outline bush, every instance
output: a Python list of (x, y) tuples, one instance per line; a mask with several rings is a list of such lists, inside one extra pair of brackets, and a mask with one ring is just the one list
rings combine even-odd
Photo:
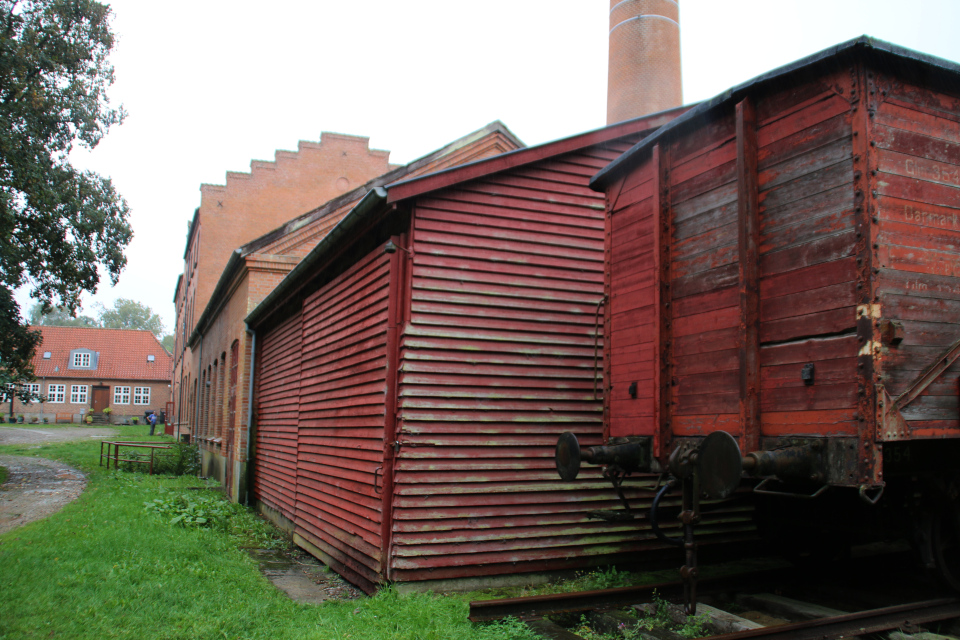
[(144, 510), (155, 515), (170, 525), (186, 528), (208, 528), (225, 533), (233, 537), (241, 546), (257, 548), (283, 548), (287, 543), (273, 527), (240, 504), (234, 503), (219, 495), (202, 495), (192, 492), (187, 494), (170, 492), (163, 490), (160, 497), (144, 502)]
[(200, 454), (199, 447), (195, 444), (179, 442), (173, 444), (171, 448), (154, 461), (154, 473), (177, 476), (198, 474), (200, 470)]
[[(200, 453), (197, 445), (184, 443), (173, 443), (169, 449), (154, 449), (153, 473), (159, 475), (170, 475), (174, 476), (191, 475), (197, 475), (200, 470)], [(128, 460), (119, 464), (119, 468), (124, 471), (141, 472), (149, 472), (150, 449), (127, 448), (122, 451), (121, 456)]]

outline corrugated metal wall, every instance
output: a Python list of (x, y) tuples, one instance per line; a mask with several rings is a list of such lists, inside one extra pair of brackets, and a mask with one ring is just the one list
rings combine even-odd
[(382, 250), (375, 250), (303, 302), (303, 349), (301, 370), (296, 533), (325, 554), (324, 560), (334, 569), (369, 592), (380, 580), (380, 533), (382, 498), (379, 492), (383, 481), (377, 478), (378, 468), (382, 466), (385, 392), (387, 311), (389, 295), (389, 260)]
[[(603, 296), (603, 199), (586, 187), (587, 179), (629, 145), (622, 143), (555, 158), (457, 186), (416, 201), (410, 318), (401, 341), (402, 368), (399, 380), (400, 450), (396, 471), (391, 580), (422, 580), (569, 568), (594, 564), (601, 558), (624, 560), (623, 552), (637, 549), (650, 535), (631, 522), (618, 524), (588, 519), (586, 511), (620, 508), (614, 492), (596, 468), (585, 468), (578, 482), (565, 483), (558, 478), (552, 456), (560, 432), (573, 430), (585, 445), (602, 443), (602, 404), (594, 398), (594, 339), (597, 304)], [(649, 502), (634, 487), (627, 492), (638, 507)]]
[(256, 454), (254, 458), (254, 497), (292, 522), (295, 518), (297, 483), (297, 431), (300, 399), (301, 315), (298, 313), (275, 328), (261, 336), (258, 356)]

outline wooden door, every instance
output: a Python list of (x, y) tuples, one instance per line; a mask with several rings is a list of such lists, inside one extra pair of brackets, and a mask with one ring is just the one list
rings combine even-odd
[(109, 392), (110, 388), (107, 386), (93, 386), (91, 395), (92, 403), (92, 407), (96, 413), (102, 413), (103, 409), (109, 406)]

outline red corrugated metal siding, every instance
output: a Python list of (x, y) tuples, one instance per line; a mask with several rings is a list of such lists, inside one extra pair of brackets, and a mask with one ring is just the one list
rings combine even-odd
[[(904, 324), (904, 340), (896, 348), (883, 347), (881, 371), (885, 385), (894, 398), (960, 336), (960, 210), (960, 101), (956, 98), (882, 75), (875, 80), (883, 96), (871, 125), (871, 138), (875, 143), (879, 174), (873, 188), (878, 190), (879, 239), (877, 289), (883, 316)], [(911, 429), (911, 438), (958, 437), (958, 391), (960, 361), (956, 362), (902, 412)]]
[[(399, 399), (401, 448), (396, 467), (391, 579), (405, 581), (560, 569), (630, 559), (625, 553), (661, 547), (636, 523), (614, 524), (587, 518), (587, 511), (619, 508), (613, 490), (595, 468), (585, 468), (578, 482), (564, 483), (557, 478), (553, 457), (558, 434), (573, 430), (586, 446), (603, 441), (602, 406), (593, 396), (595, 312), (603, 293), (603, 200), (585, 186), (590, 176), (628, 146), (624, 142), (597, 147), (487, 177), (419, 199), (414, 210), (411, 316), (402, 337)], [(640, 493), (634, 485), (627, 494), (637, 507), (649, 506), (650, 493)], [(725, 515), (737, 519), (738, 506)]]
[(382, 251), (374, 251), (303, 302), (303, 353), (302, 358), (296, 532), (327, 555), (328, 565), (369, 592), (380, 580), (380, 532), (382, 497), (378, 492), (382, 480), (374, 479), (383, 459), (383, 446), (387, 315), (389, 291), (389, 260)]
[(254, 458), (254, 497), (276, 511), (292, 522), (295, 516), (297, 484), (297, 436), (300, 395), (301, 315), (297, 314), (261, 336), (258, 350), (256, 454)]

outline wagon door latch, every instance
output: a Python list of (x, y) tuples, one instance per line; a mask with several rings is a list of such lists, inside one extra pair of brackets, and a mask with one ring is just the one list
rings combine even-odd
[[(698, 570), (697, 544), (694, 538), (694, 527), (701, 520), (700, 499), (724, 499), (733, 494), (740, 484), (742, 461), (739, 445), (731, 435), (721, 430), (710, 434), (698, 443), (680, 444), (673, 450), (668, 463), (669, 475), (666, 481), (657, 492), (650, 509), (650, 522), (652, 530), (661, 541), (684, 549), (685, 563), (680, 570), (684, 585), (685, 610), (688, 615), (696, 615)], [(659, 507), (664, 497), (678, 485), (682, 490), (681, 511), (678, 518), (682, 526), (682, 535), (678, 537), (668, 536), (659, 525)]]

